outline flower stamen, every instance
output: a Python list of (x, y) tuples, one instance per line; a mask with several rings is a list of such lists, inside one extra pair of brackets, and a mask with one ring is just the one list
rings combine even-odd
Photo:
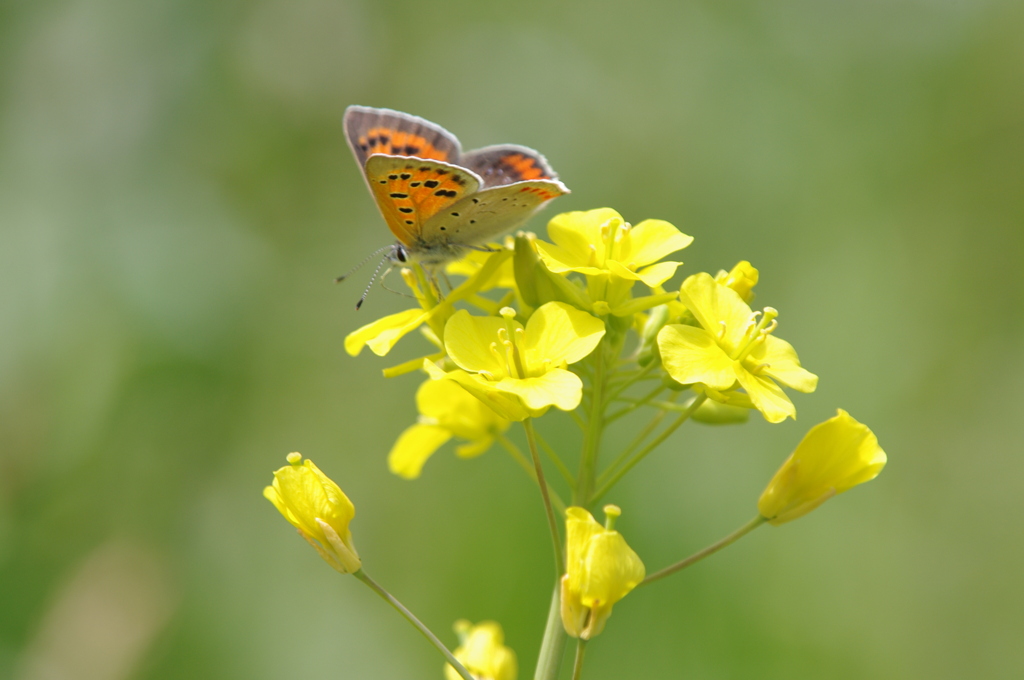
[(524, 328), (514, 325), (513, 321), (516, 314), (515, 310), (509, 307), (503, 307), (499, 312), (505, 320), (506, 327), (498, 330), (499, 337), (505, 348), (505, 360), (509, 376), (515, 379), (525, 378), (527, 373), (520, 355), (516, 341), (521, 341), (524, 336)]
[[(774, 332), (778, 325), (777, 319), (778, 311), (771, 307), (766, 307), (763, 312), (759, 311), (753, 312), (744, 335), (744, 342), (734, 358), (737, 361), (742, 361), (756, 348), (764, 343), (767, 336)], [(762, 316), (760, 320), (754, 323), (758, 316)]]

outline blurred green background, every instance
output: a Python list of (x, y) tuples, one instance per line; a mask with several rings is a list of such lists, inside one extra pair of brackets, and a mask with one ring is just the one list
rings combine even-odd
[[(792, 524), (761, 529), (723, 553), (624, 601), (588, 653), (587, 678), (1024, 678), (1024, 456), (1024, 284), (1024, 5), (1000, 1), (451, 3), (260, 0), (249, 2), (54, 1), (0, 5), (0, 677), (18, 680), (147, 678), (441, 678), (436, 652), (366, 588), (329, 570), (259, 494), (288, 451), (302, 451), (342, 484), (359, 509), (352, 529), (367, 569), (452, 644), (454, 619), (498, 619), (530, 678), (550, 595), (551, 553), (536, 490), (500, 449), (468, 462), (443, 449), (415, 483), (390, 476), (384, 457), (399, 432), (414, 421), (416, 376), (385, 381), (379, 370), (426, 350), (422, 339), (410, 337), (388, 358), (345, 355), (342, 338), (364, 322), (407, 307), (409, 300), (376, 288), (361, 313), (351, 310), (365, 278), (337, 287), (330, 280), (391, 240), (348, 152), (339, 120), (349, 103), (391, 107), (423, 116), (457, 133), (467, 148), (510, 141), (541, 149), (573, 192), (530, 224), (538, 231), (555, 211), (613, 206), (628, 219), (665, 218), (696, 237), (680, 275), (751, 260), (763, 274), (757, 303), (781, 309), (781, 330), (822, 384), (813, 395), (794, 395), (800, 422), (719, 429), (687, 425), (611, 494), (626, 511), (618, 526), (653, 571), (710, 543), (751, 518), (762, 486), (809, 426), (844, 408), (874, 429), (891, 460), (881, 477)], [(563, 447), (575, 446), (569, 421), (550, 416), (540, 427)], [(621, 428), (607, 442), (612, 453), (630, 437)]]

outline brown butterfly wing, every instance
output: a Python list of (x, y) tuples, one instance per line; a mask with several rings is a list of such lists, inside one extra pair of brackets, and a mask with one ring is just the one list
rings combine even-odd
[(459, 164), (473, 171), (482, 178), (485, 187), (499, 186), (521, 181), (536, 180), (558, 180), (557, 175), (541, 154), (527, 147), (510, 144), (504, 144), (482, 148), (464, 154)]
[(344, 124), (347, 140), (360, 168), (364, 170), (367, 159), (374, 154), (415, 157), (430, 160), (436, 160), (460, 165), (461, 147), (456, 137), (441, 127), (424, 119), (397, 111), (359, 106), (349, 106), (345, 113)]

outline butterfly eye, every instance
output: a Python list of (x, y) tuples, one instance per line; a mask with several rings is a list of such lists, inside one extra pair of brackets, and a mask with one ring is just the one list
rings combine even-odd
[(406, 249), (400, 245), (396, 245), (394, 250), (393, 255), (396, 260), (401, 263), (405, 263), (408, 261), (408, 257)]

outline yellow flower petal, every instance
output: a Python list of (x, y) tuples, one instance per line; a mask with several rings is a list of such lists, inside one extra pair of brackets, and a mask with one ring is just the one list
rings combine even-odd
[(407, 428), (398, 438), (388, 455), (388, 462), (389, 470), (394, 474), (407, 479), (414, 479), (418, 477), (427, 459), (452, 437), (452, 433), (445, 428), (435, 425), (425, 425), (419, 424)]
[[(449, 355), (457, 365), (465, 370), (475, 372), (485, 371), (498, 378), (508, 375), (507, 367), (503, 357), (504, 348), (498, 349), (499, 354), (492, 350), (492, 346), (498, 339), (499, 330), (506, 328), (506, 321), (499, 317), (479, 317), (470, 315), (466, 310), (460, 310), (449, 319), (445, 327), (445, 346)], [(512, 321), (516, 326), (521, 327), (519, 323)]]
[[(458, 457), (465, 459), (473, 458), (483, 454), (490, 448), (493, 443), (494, 439), (482, 439), (480, 440), (472, 441), (456, 447), (455, 452)], [(495, 417), (497, 414), (487, 408)]]
[(424, 361), (424, 368), (433, 379), (440, 380), (451, 380), (457, 383), (498, 415), (509, 420), (519, 422), (532, 415), (519, 398), (515, 395), (497, 390), (494, 385), (481, 376), (469, 373), (460, 369), (449, 372), (445, 372), (429, 361)]
[(509, 426), (509, 422), (496, 416), (493, 412), (454, 381), (428, 380), (421, 384), (416, 396), (417, 408), (422, 417), (434, 424), (441, 426), (457, 438), (468, 440), (486, 441), (489, 446), (495, 435), (506, 430)]
[(746, 329), (753, 316), (751, 309), (734, 290), (718, 284), (708, 273), (698, 273), (687, 278), (683, 283), (680, 290), (680, 299), (704, 328), (715, 335), (728, 352), (735, 348), (742, 340)]
[[(496, 438), (509, 427), (510, 422), (500, 416), (461, 386), (455, 380), (431, 379), (421, 384), (416, 395), (417, 406), (420, 414), (420, 423), (405, 430), (399, 437), (388, 456), (389, 468), (393, 473), (408, 479), (418, 478), (427, 459), (441, 446), (454, 436), (469, 442), (456, 448), (456, 454), (464, 458), (479, 455), (488, 450)], [(442, 377), (447, 375), (435, 367)]]
[(532, 374), (545, 365), (556, 367), (565, 363), (572, 364), (589, 355), (596, 347), (605, 333), (604, 323), (598, 318), (560, 302), (551, 302), (542, 306), (531, 316), (526, 325), (522, 348), (528, 374)]
[(557, 274), (561, 274), (571, 271), (582, 271), (582, 273), (594, 275), (601, 272), (600, 268), (592, 267), (587, 271), (580, 270), (589, 266), (578, 255), (557, 245), (541, 241), (535, 243), (538, 256), (548, 270)]
[(819, 377), (801, 367), (795, 350), (791, 344), (773, 335), (767, 335), (765, 339), (765, 343), (753, 351), (750, 356), (751, 362), (757, 364), (761, 363), (768, 364), (765, 373), (784, 385), (805, 393), (813, 392), (816, 388)]
[[(602, 267), (606, 256), (602, 228), (605, 224), (614, 229), (623, 223), (623, 219), (619, 213), (609, 208), (594, 209), (596, 210), (568, 212), (555, 216), (548, 224), (548, 236), (557, 245), (559, 262), (571, 268), (584, 267)], [(546, 257), (545, 250), (543, 242), (538, 242), (538, 248), (542, 257)]]
[(877, 476), (887, 462), (887, 457), (870, 429), (839, 408), (836, 416), (813, 427), (771, 480), (759, 500), (758, 508), (761, 515), (776, 525), (793, 520), (811, 511), (829, 498)]
[(740, 384), (748, 394), (755, 408), (759, 410), (767, 421), (771, 423), (780, 423), (788, 417), (796, 419), (795, 406), (783, 390), (768, 377), (754, 374), (744, 370), (737, 370), (736, 376)]
[(638, 556), (626, 543), (623, 537), (617, 531), (603, 531), (590, 539), (584, 561), (585, 572), (580, 579), (585, 585), (581, 590), (581, 600), (585, 606), (592, 607), (617, 602), (642, 581), (645, 575), (645, 568)]
[(736, 362), (725, 353), (708, 331), (703, 329), (684, 325), (674, 324), (663, 327), (657, 337), (664, 367), (672, 378), (682, 384), (702, 383), (718, 390), (730, 389), (737, 381)]
[(674, 275), (681, 262), (676, 262), (667, 261), (656, 263), (637, 272), (637, 278), (650, 288), (655, 288), (662, 285), (666, 281)]
[(667, 221), (655, 219), (647, 219), (634, 226), (631, 230), (629, 241), (619, 259), (626, 264), (637, 268), (655, 262), (672, 253), (685, 248), (693, 242), (693, 237), (684, 234)]
[(567, 411), (575, 409), (582, 399), (582, 381), (573, 373), (563, 369), (554, 369), (540, 376), (522, 379), (505, 379), (489, 385), (501, 392), (518, 397), (521, 403), (536, 416), (551, 406)]
[(350, 355), (355, 356), (359, 354), (364, 346), (368, 346), (378, 356), (385, 356), (402, 337), (418, 327), (427, 319), (429, 313), (421, 309), (411, 309), (381, 318), (354, 331), (347, 336), (344, 343), (345, 349)]

